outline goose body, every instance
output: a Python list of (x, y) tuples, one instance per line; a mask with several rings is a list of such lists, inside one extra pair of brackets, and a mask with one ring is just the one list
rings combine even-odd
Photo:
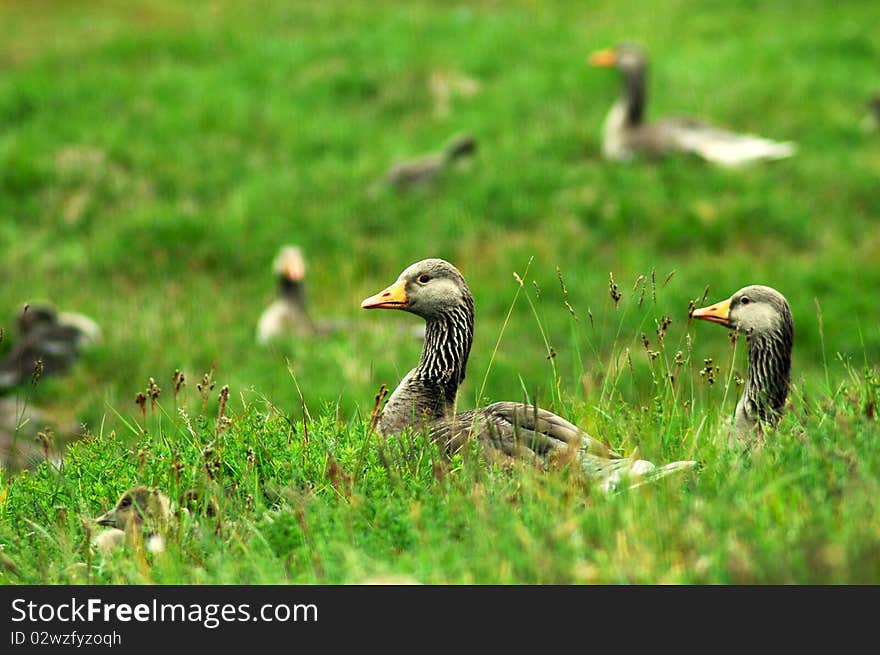
[(646, 74), (647, 60), (641, 49), (631, 45), (624, 45), (594, 53), (589, 60), (593, 66), (618, 68), (623, 77), (623, 93), (606, 116), (603, 131), (603, 155), (610, 160), (627, 161), (638, 155), (663, 156), (672, 152), (690, 153), (721, 166), (732, 167), (763, 159), (779, 159), (793, 156), (797, 147), (791, 142), (779, 142), (749, 134), (741, 134), (711, 125), (702, 120), (688, 117), (670, 117), (649, 122), (645, 120), (646, 98)]
[(439, 152), (395, 164), (391, 167), (386, 175), (386, 180), (389, 186), (397, 191), (406, 191), (418, 186), (424, 186), (434, 182), (446, 168), (455, 161), (471, 155), (476, 151), (477, 145), (476, 139), (470, 135), (463, 135), (453, 139)]
[(40, 376), (53, 375), (67, 370), (76, 360), (82, 348), (100, 341), (101, 331), (98, 325), (90, 318), (81, 314), (58, 311), (54, 306), (47, 304), (24, 305), (17, 318), (18, 340), (14, 347), (0, 362), (0, 391), (17, 386), (32, 379), (37, 368), (37, 362), (41, 361)]
[(740, 289), (727, 300), (693, 311), (694, 318), (720, 324), (746, 334), (748, 342), (748, 367), (744, 389), (735, 409), (733, 424), (736, 441), (750, 441), (761, 425), (775, 426), (783, 413), (790, 386), (791, 359), (794, 337), (794, 324), (789, 304), (783, 295), (769, 286), (752, 285)]
[(361, 302), (362, 307), (368, 309), (401, 309), (421, 316), (425, 321), (425, 338), (419, 363), (402, 380), (389, 398), (380, 415), (376, 429), (383, 434), (398, 434), (407, 429), (428, 430), (431, 438), (447, 452), (459, 451), (470, 439), (477, 439), (483, 453), (489, 457), (522, 459), (545, 463), (557, 457), (577, 456), (586, 472), (598, 478), (604, 488), (615, 488), (624, 480), (664, 475), (671, 471), (692, 466), (693, 462), (678, 462), (659, 468), (647, 461), (620, 458), (606, 446), (573, 424), (549, 411), (520, 402), (499, 402), (460, 413), (456, 412), (457, 390), (465, 378), (466, 366), (473, 338), (474, 302), (463, 276), (452, 264), (441, 259), (427, 259), (408, 266), (393, 285)]

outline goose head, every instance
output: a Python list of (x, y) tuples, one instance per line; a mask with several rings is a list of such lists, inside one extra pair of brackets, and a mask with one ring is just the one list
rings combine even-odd
[(280, 250), (273, 263), (273, 269), (283, 286), (292, 286), (300, 284), (304, 280), (306, 270), (304, 257), (300, 248), (295, 246), (284, 246)]
[(726, 300), (706, 307), (694, 310), (692, 316), (698, 319), (720, 324), (752, 336), (769, 335), (791, 332), (792, 318), (790, 307), (785, 297), (773, 288), (760, 285), (751, 285), (741, 289)]
[(589, 57), (589, 64), (595, 67), (615, 68), (625, 75), (642, 73), (647, 65), (647, 59), (643, 50), (634, 44), (620, 44), (614, 47), (596, 51)]
[(415, 263), (406, 268), (394, 283), (378, 293), (363, 300), (361, 306), (365, 309), (400, 309), (417, 315), (429, 322), (443, 318), (461, 308), (469, 308), (473, 313), (473, 300), (462, 274), (450, 263), (442, 259), (432, 258)]

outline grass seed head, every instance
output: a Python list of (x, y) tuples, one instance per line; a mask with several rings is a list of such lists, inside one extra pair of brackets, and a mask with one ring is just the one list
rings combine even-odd
[(36, 386), (42, 376), (44, 368), (42, 357), (39, 357), (36, 361), (34, 365), (34, 369), (32, 373), (31, 382), (32, 386)]
[(612, 272), (609, 272), (609, 289), (610, 295), (614, 303), (616, 309), (618, 308), (619, 302), (622, 297), (622, 295), (618, 288), (618, 285), (615, 283)]
[(154, 410), (159, 397), (161, 393), (161, 388), (158, 386), (153, 377), (149, 377), (148, 384), (146, 391), (146, 395), (150, 398), (150, 402), (151, 410)]
[(143, 417), (146, 418), (146, 401), (147, 397), (144, 392), (137, 392), (134, 402), (140, 407), (141, 411)]

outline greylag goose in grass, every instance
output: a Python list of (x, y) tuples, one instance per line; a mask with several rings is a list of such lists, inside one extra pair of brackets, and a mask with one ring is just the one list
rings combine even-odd
[(439, 153), (435, 153), (395, 164), (387, 173), (386, 178), (388, 185), (397, 191), (405, 191), (418, 186), (424, 186), (433, 182), (453, 163), (475, 153), (477, 148), (477, 142), (474, 136), (468, 135), (462, 135), (452, 139)]
[(748, 369), (743, 393), (737, 404), (734, 416), (734, 431), (739, 440), (747, 441), (763, 423), (774, 427), (781, 417), (789, 391), (791, 362), (794, 334), (793, 318), (788, 302), (777, 290), (766, 286), (754, 285), (742, 288), (726, 300), (691, 312), (694, 318), (720, 324), (746, 334), (748, 343)]
[(735, 166), (758, 160), (787, 158), (795, 154), (795, 144), (791, 142), (778, 142), (752, 135), (736, 133), (710, 125), (700, 120), (688, 117), (673, 117), (647, 122), (645, 118), (646, 102), (646, 55), (635, 45), (620, 45), (614, 48), (596, 52), (589, 58), (592, 66), (617, 68), (623, 76), (623, 89), (621, 97), (612, 107), (604, 123), (603, 154), (609, 160), (628, 160), (638, 154), (661, 156), (675, 151), (691, 153), (721, 166)]
[(135, 546), (144, 543), (149, 552), (159, 552), (164, 550), (164, 537), (171, 515), (169, 498), (157, 489), (144, 486), (137, 486), (124, 492), (114, 507), (93, 521), (98, 525), (110, 528), (94, 535), (92, 542), (96, 547), (105, 552), (109, 552), (127, 541)]
[(83, 347), (101, 340), (101, 330), (93, 320), (81, 314), (59, 312), (51, 304), (24, 305), (17, 319), (18, 339), (12, 349), (0, 362), (0, 392), (37, 378), (62, 372), (72, 365)]
[(474, 320), (474, 300), (463, 277), (453, 265), (441, 259), (425, 259), (406, 268), (393, 285), (361, 302), (364, 309), (403, 309), (425, 319), (426, 331), (420, 362), (402, 380), (389, 398), (380, 415), (377, 427), (380, 433), (388, 435), (398, 434), (408, 428), (428, 430), (432, 440), (446, 452), (456, 452), (475, 436), (487, 457), (514, 458), (546, 463), (556, 457), (565, 458), (576, 454), (587, 473), (596, 478), (604, 489), (618, 488), (621, 484), (635, 485), (678, 469), (692, 466), (694, 462), (678, 462), (659, 468), (644, 460), (621, 458), (576, 426), (549, 411), (519, 402), (498, 402), (473, 410), (456, 413), (455, 405), (458, 389), (465, 377), (465, 370), (473, 338)]
[(282, 336), (308, 336), (315, 332), (316, 327), (306, 308), (304, 291), (305, 261), (300, 248), (293, 246), (283, 246), (278, 254), (273, 264), (273, 269), (277, 276), (279, 287), (278, 296), (274, 302), (264, 310), (258, 322), (257, 339), (259, 343), (266, 344)]

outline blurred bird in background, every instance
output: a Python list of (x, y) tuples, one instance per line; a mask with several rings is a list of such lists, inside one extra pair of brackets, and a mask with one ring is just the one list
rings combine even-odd
[(791, 142), (779, 142), (748, 134), (740, 134), (711, 125), (700, 119), (688, 117), (670, 117), (649, 122), (645, 120), (647, 99), (646, 80), (647, 58), (642, 49), (635, 45), (625, 44), (593, 53), (589, 59), (591, 66), (616, 68), (623, 77), (622, 96), (615, 102), (605, 119), (602, 148), (604, 157), (610, 160), (624, 161), (632, 159), (636, 155), (663, 156), (673, 152), (691, 153), (720, 166), (733, 167), (755, 161), (787, 158), (795, 154), (796, 146)]
[(445, 145), (441, 151), (394, 164), (386, 174), (385, 181), (392, 189), (398, 192), (405, 192), (420, 187), (426, 187), (436, 182), (446, 170), (450, 168), (454, 163), (473, 157), (477, 150), (477, 140), (473, 135), (464, 134), (455, 137)]
[(90, 318), (81, 314), (60, 312), (51, 304), (24, 305), (17, 318), (17, 339), (12, 349), (0, 362), (0, 393), (38, 377), (57, 374), (66, 371), (76, 360), (82, 348), (99, 342), (102, 336), (99, 326)]
[(273, 267), (278, 283), (278, 296), (262, 314), (259, 320), (257, 330), (257, 341), (264, 346), (273, 340), (285, 335), (294, 336), (307, 336), (315, 333), (315, 326), (306, 308), (305, 301), (304, 280), (306, 268), (303, 254), (299, 247), (288, 245), (282, 247), (274, 261)]
[(98, 343), (102, 337), (100, 328), (92, 319), (81, 314), (60, 312), (51, 304), (26, 304), (18, 314), (16, 322), (17, 332), (12, 348), (0, 361), (0, 400), (0, 467), (13, 472), (33, 467), (44, 461), (60, 465), (61, 444), (79, 435), (80, 426), (74, 422), (57, 420), (30, 402), (23, 390), (29, 385), (36, 385), (43, 377), (62, 374), (74, 364), (83, 348)]

